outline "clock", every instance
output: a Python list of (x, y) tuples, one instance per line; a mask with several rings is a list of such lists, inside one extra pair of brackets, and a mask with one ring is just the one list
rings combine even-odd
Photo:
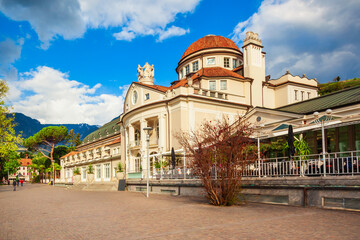
[(134, 90), (132, 96), (132, 102), (134, 106), (137, 102), (138, 98), (138, 94), (136, 90)]

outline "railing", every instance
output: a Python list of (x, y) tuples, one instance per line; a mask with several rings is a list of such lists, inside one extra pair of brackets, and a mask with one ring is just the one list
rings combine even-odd
[[(349, 151), (345, 152), (329, 153), (325, 154), (325, 160), (323, 154), (306, 155), (302, 156), (296, 156), (291, 159), (287, 157), (282, 157), (257, 160), (247, 165), (242, 172), (242, 177), (297, 177), (314, 176), (312, 177), (341, 176), (345, 175), (349, 176), (360, 175), (360, 151)], [(194, 173), (192, 169), (184, 166), (176, 166), (174, 170), (170, 165), (161, 169), (150, 168), (150, 179), (197, 179), (198, 177)], [(128, 173), (134, 177), (131, 178), (146, 178), (147, 174), (147, 168), (138, 169), (132, 168)], [(214, 179), (217, 176), (215, 167), (213, 167), (210, 174)], [(186, 162), (190, 162), (187, 159)]]
[[(186, 170), (184, 171), (183, 167), (177, 167), (174, 169), (172, 169), (168, 167), (162, 169), (151, 169), (150, 172), (150, 179), (159, 179), (157, 180), (164, 179), (197, 179), (198, 177), (194, 175), (192, 170), (188, 168), (184, 169)], [(147, 169), (143, 169), (138, 171), (134, 170), (126, 172), (132, 177), (129, 178), (146, 178), (147, 174)]]
[(272, 177), (295, 176), (321, 176), (352, 175), (360, 175), (360, 151), (350, 151), (348, 152), (343, 152), (322, 154), (312, 155), (296, 156), (292, 159), (284, 158), (278, 158), (262, 159), (253, 163), (248, 165), (244, 171), (242, 176), (251, 177)]
[(197, 88), (194, 88), (194, 94), (205, 96), (216, 98), (225, 99), (227, 100), (228, 98), (228, 94), (224, 92), (221, 92), (213, 90), (209, 90)]

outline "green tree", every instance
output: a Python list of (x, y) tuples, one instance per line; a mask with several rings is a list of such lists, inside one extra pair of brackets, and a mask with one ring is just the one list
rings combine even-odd
[(70, 152), (72, 150), (68, 147), (63, 145), (58, 145), (60, 146), (56, 146), (54, 150), (53, 156), (55, 163), (60, 163), (60, 158)]
[(66, 142), (71, 145), (70, 146), (71, 150), (73, 150), (78, 146), (81, 144), (80, 134), (78, 132), (76, 135), (73, 129), (71, 129), (68, 134), (66, 141)]
[(5, 164), (4, 169), (8, 174), (15, 174), (19, 168), (21, 164), (20, 163), (19, 158), (20, 160), (20, 156), (14, 151), (8, 154), (8, 160)]
[(10, 112), (11, 107), (5, 104), (4, 100), (6, 96), (9, 89), (7, 84), (4, 80), (0, 80), (0, 177), (1, 179), (4, 175), (7, 176), (7, 171), (4, 171), (4, 167), (10, 156), (9, 156), (12, 152), (18, 150), (18, 145), (22, 142), (21, 135), (16, 135), (14, 128), (15, 126), (14, 118), (14, 114)]
[[(64, 126), (50, 126), (42, 129), (37, 133), (24, 140), (23, 145), (29, 149), (34, 149), (41, 153), (45, 158), (50, 159), (53, 164), (53, 168), (55, 167), (54, 164), (54, 159), (53, 157), (55, 146), (59, 143), (67, 139), (68, 132), (67, 128)], [(55, 182), (55, 177), (54, 179), (54, 184)]]

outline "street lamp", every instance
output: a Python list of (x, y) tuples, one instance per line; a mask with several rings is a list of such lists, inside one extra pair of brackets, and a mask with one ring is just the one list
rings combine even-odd
[(147, 150), (147, 199), (149, 196), (149, 183), (150, 173), (149, 168), (150, 170), (149, 155), (149, 145), (150, 137), (149, 135), (151, 130), (152, 132), (153, 128), (151, 127), (146, 127), (142, 129), (145, 131), (146, 131)]
[(259, 124), (257, 125), (256, 126), (256, 127), (258, 130), (257, 146), (258, 150), (258, 173), (260, 178), (261, 174), (261, 168), (260, 166), (261, 162), (260, 145), (260, 136), (261, 132), (260, 132), (261, 130), (264, 126), (264, 124), (260, 124), (261, 119), (260, 115), (256, 120)]
[(319, 112), (314, 112), (313, 115), (315, 118), (315, 123), (321, 123), (322, 137), (322, 152), (324, 164), (324, 176), (326, 176), (326, 163), (325, 148), (325, 133), (324, 126), (325, 121), (328, 121), (332, 119), (331, 114), (332, 114), (332, 110), (330, 109), (328, 109), (325, 111), (326, 115), (325, 119), (321, 119), (320, 115), (319, 117)]

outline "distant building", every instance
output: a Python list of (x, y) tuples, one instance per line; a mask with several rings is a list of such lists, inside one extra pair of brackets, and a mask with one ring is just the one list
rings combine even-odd
[[(71, 152), (60, 158), (60, 164), (62, 168), (60, 172), (60, 182), (73, 182), (73, 171), (77, 168), (79, 168), (81, 175), (81, 181), (86, 183), (86, 178), (88, 167), (91, 163), (93, 167), (95, 175), (95, 182), (111, 182), (116, 180), (115, 177), (118, 165), (121, 159), (120, 148), (120, 128), (116, 123), (120, 120), (116, 119), (106, 124), (97, 130), (91, 133), (83, 139), (82, 144), (76, 148), (76, 150)], [(125, 168), (125, 162), (121, 165)]]
[(15, 174), (9, 175), (9, 179), (15, 179), (17, 175), (18, 177), (19, 175), (19, 179), (24, 179), (22, 180), (29, 181), (31, 178), (31, 171), (29, 171), (29, 165), (32, 165), (32, 160), (28, 158), (27, 154), (26, 157), (21, 159), (20, 160), (20, 164), (21, 164), (19, 168)]

